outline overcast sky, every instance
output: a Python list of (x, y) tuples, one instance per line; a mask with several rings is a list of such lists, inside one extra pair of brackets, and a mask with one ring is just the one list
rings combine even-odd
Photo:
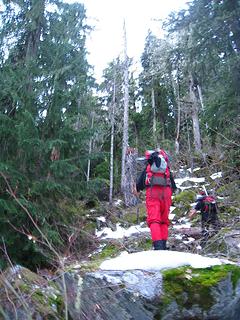
[[(127, 46), (128, 56), (135, 59), (136, 67), (144, 48), (145, 38), (150, 28), (155, 34), (161, 35), (160, 22), (155, 21), (164, 18), (172, 11), (178, 11), (186, 6), (187, 0), (78, 0), (85, 5), (87, 12), (88, 22), (91, 26), (95, 26), (95, 31), (92, 32), (87, 44), (89, 52), (89, 63), (95, 67), (95, 75), (99, 80), (103, 70), (109, 63), (123, 52), (123, 24), (124, 18), (126, 23), (127, 39)], [(76, 2), (76, 0), (64, 0), (70, 3)]]

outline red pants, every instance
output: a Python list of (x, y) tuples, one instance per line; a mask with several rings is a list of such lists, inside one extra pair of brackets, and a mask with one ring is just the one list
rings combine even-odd
[(152, 241), (161, 240), (167, 240), (168, 236), (168, 232), (169, 220), (168, 218), (171, 204), (172, 191), (170, 187), (156, 186), (146, 188), (146, 200), (147, 218), (147, 222), (151, 232)]

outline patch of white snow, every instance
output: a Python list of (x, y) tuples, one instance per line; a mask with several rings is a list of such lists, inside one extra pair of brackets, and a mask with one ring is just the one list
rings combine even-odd
[(222, 172), (218, 172), (216, 173), (215, 173), (210, 176), (212, 180), (214, 180), (218, 178), (221, 178), (222, 176)]
[(108, 260), (104, 261), (100, 266), (100, 270), (136, 270), (134, 269), (150, 271), (151, 270), (159, 270), (171, 268), (176, 268), (182, 266), (189, 265), (194, 268), (204, 268), (209, 267), (215, 265), (220, 265), (224, 262), (217, 258), (212, 258), (201, 256), (201, 255), (183, 252), (162, 250), (149, 250), (151, 251), (146, 251), (134, 253), (130, 253), (124, 252), (118, 257)]
[(145, 227), (145, 228), (140, 225), (133, 226), (129, 227), (131, 228), (125, 229), (118, 224), (116, 226), (116, 231), (114, 231), (110, 228), (104, 228), (103, 230), (99, 231), (96, 232), (96, 236), (99, 237), (101, 237), (103, 239), (118, 239), (126, 237), (130, 237), (131, 235), (140, 233), (147, 232), (149, 233), (150, 231), (148, 227)]

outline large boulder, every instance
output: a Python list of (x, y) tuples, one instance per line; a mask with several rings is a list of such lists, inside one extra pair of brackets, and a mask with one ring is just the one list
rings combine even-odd
[[(104, 261), (100, 266), (91, 271), (87, 269), (88, 265), (75, 265), (64, 272), (64, 283), (62, 283), (62, 274), (53, 282), (26, 269), (18, 266), (6, 270), (1, 276), (0, 300), (1, 298), (0, 315), (5, 319), (36, 319), (40, 320), (47, 319), (65, 319), (64, 299), (68, 304), (68, 319), (79, 320), (91, 319), (102, 320), (159, 320), (184, 320), (197, 319), (239, 320), (240, 310), (240, 267), (234, 264), (225, 264), (220, 260), (181, 252), (151, 251), (132, 254), (126, 254), (113, 259)], [(111, 270), (112, 262), (118, 263), (118, 270)], [(146, 258), (144, 262), (137, 259), (142, 255)], [(176, 260), (179, 267), (175, 268), (171, 267)], [(158, 264), (158, 259), (162, 267), (158, 269)], [(126, 261), (129, 269), (124, 267)]]
[(20, 320), (33, 319), (41, 320), (46, 319), (64, 319), (62, 318), (64, 307), (62, 293), (55, 283), (52, 282), (23, 267), (17, 265), (8, 269), (1, 273), (0, 278), (0, 319), (16, 319)]
[[(240, 267), (233, 264), (226, 264), (214, 265), (204, 268), (194, 268), (191, 266), (183, 266), (175, 268), (156, 270), (156, 266), (150, 270), (141, 270), (141, 265), (139, 265), (139, 269), (135, 268), (136, 261), (132, 260), (130, 264), (131, 266), (129, 270), (125, 270), (119, 262), (119, 270), (102, 270), (91, 272), (83, 273), (79, 270), (66, 273), (66, 284), (71, 297), (69, 301), (69, 311), (73, 319), (93, 319), (104, 320), (113, 319), (120, 320), (125, 319), (148, 320), (169, 320), (176, 319), (183, 320), (198, 319), (239, 320), (240, 310)], [(193, 260), (197, 263), (198, 255), (192, 255)], [(181, 264), (185, 262), (182, 259)], [(169, 264), (166, 262), (165, 267)]]

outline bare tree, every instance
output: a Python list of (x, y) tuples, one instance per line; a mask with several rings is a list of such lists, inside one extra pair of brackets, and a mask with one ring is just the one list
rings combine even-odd
[(199, 122), (199, 115), (198, 117), (199, 110), (198, 95), (198, 91), (196, 83), (195, 84), (193, 76), (194, 75), (190, 74), (189, 87), (189, 91), (190, 99), (192, 103), (191, 115), (192, 119), (193, 129), (194, 143), (195, 149), (197, 152), (201, 152), (201, 138)]
[(123, 132), (122, 153), (122, 161), (121, 182), (121, 190), (124, 195), (125, 185), (126, 173), (125, 166), (126, 158), (128, 143), (128, 128), (129, 108), (129, 76), (128, 67), (129, 63), (127, 53), (127, 42), (126, 31), (125, 20), (124, 23), (124, 107)]
[(113, 172), (114, 168), (113, 164), (114, 156), (114, 139), (115, 117), (116, 99), (116, 73), (114, 68), (114, 74), (113, 89), (113, 93), (111, 109), (111, 137), (110, 156), (110, 184), (109, 199), (109, 203), (112, 204), (113, 196)]
[[(89, 143), (89, 156), (87, 170), (87, 182), (89, 181), (90, 177), (91, 160), (90, 158), (92, 151), (93, 137), (91, 137)], [(92, 111), (91, 116), (91, 129), (93, 129), (94, 121), (94, 114)]]
[(156, 126), (156, 111), (155, 96), (155, 92), (153, 87), (152, 86), (151, 93), (152, 108), (153, 116), (153, 135), (154, 145), (157, 146), (157, 134), (156, 129), (157, 131)]
[(133, 189), (135, 184), (137, 172), (137, 166), (136, 162), (137, 154), (137, 149), (128, 147), (126, 151), (125, 173), (125, 177), (124, 196), (124, 202), (126, 206), (136, 206), (138, 202), (138, 198), (133, 194)]

